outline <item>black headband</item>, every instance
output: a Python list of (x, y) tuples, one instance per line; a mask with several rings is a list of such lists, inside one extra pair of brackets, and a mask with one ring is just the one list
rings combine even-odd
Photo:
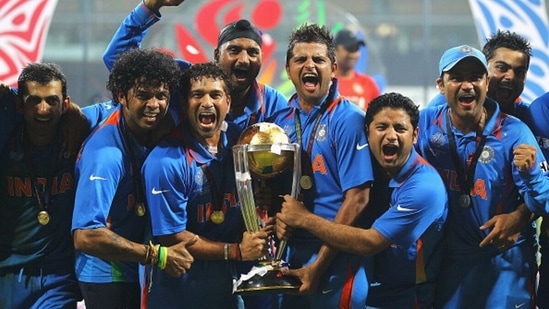
[(246, 19), (242, 19), (231, 23), (222, 29), (219, 35), (218, 40), (218, 47), (227, 42), (237, 38), (247, 38), (252, 40), (256, 42), (261, 48), (262, 44), (262, 39), (260, 31), (247, 20)]

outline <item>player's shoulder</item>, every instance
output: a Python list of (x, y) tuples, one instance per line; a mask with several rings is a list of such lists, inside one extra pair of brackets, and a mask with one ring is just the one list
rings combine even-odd
[(423, 121), (430, 121), (434, 119), (439, 118), (443, 114), (446, 109), (447, 111), (447, 106), (448, 105), (445, 104), (441, 105), (429, 105), (421, 109), (420, 110), (419, 116), (420, 122)]
[(362, 125), (364, 124), (365, 117), (365, 113), (359, 106), (355, 104), (346, 97), (341, 96), (339, 102), (334, 106), (328, 110), (332, 122), (345, 122), (346, 124), (351, 126), (355, 124)]
[(263, 89), (263, 95), (265, 99), (265, 103), (267, 104), (271, 104), (272, 105), (278, 109), (282, 108), (288, 105), (288, 99), (278, 90), (268, 85), (260, 83), (258, 83), (261, 89), (262, 87)]

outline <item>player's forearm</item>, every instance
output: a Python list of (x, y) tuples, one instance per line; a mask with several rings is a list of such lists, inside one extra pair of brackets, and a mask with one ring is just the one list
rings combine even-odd
[(335, 257), (340, 250), (356, 253), (361, 251), (356, 247), (357, 243), (347, 241), (352, 238), (360, 230), (350, 227), (356, 223), (369, 202), (369, 185), (365, 185), (360, 187), (350, 189), (346, 192), (344, 201), (337, 213), (333, 222), (326, 221), (322, 222), (309, 222), (307, 226), (313, 227), (314, 231), (310, 230), (326, 244), (320, 248), (315, 264), (319, 271), (324, 271)]
[(137, 7), (123, 20), (107, 47), (103, 55), (103, 60), (109, 72), (118, 56), (124, 52), (133, 48), (139, 48), (143, 39), (147, 32), (149, 27), (160, 20), (160, 16), (155, 14), (148, 8), (141, 3), (139, 3)]
[(73, 236), (75, 249), (100, 258), (111, 261), (139, 262), (144, 263), (147, 257), (147, 246), (143, 244), (133, 242), (117, 234), (106, 228), (97, 228), (95, 229), (83, 229), (75, 230)]
[[(187, 247), (188, 251), (195, 259), (206, 260), (221, 260), (225, 259), (225, 243), (221, 242), (212, 241), (206, 238), (200, 236), (195, 243)], [(184, 231), (177, 234), (164, 236), (159, 237), (160, 244), (164, 246), (171, 246), (190, 237), (194, 237), (194, 234), (187, 231)], [(238, 260), (239, 258), (237, 251), (238, 243), (229, 243), (227, 249), (227, 260)]]

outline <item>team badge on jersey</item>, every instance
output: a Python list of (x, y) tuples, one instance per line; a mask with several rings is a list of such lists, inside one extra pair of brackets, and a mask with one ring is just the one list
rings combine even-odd
[(321, 142), (325, 140), (327, 136), (327, 125), (325, 124), (320, 124), (319, 127), (315, 137), (316, 141)]
[(492, 161), (495, 155), (495, 151), (494, 150), (491, 146), (485, 145), (479, 157), (479, 162), (484, 163), (488, 163)]
[(447, 139), (441, 132), (437, 132), (430, 137), (429, 142), (431, 146), (430, 148), (434, 151), (436, 151), (444, 148), (445, 144), (447, 143)]

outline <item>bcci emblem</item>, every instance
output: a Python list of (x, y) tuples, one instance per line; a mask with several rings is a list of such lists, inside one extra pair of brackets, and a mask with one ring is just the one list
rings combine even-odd
[(460, 52), (465, 53), (472, 53), (473, 51), (472, 47), (465, 45), (460, 48)]
[(315, 137), (316, 141), (321, 142), (325, 140), (326, 138), (327, 133), (326, 132), (326, 124), (321, 124), (319, 127), (318, 132), (317, 132)]
[(479, 158), (479, 162), (487, 164), (485, 163), (487, 163), (491, 162), (494, 157), (495, 153), (494, 149), (492, 147), (485, 145), (482, 152), (481, 153)]
[(432, 149), (437, 150), (438, 150), (442, 149), (445, 144), (446, 144), (447, 140), (443, 134), (439, 132), (434, 134), (430, 137), (429, 142), (430, 144)]

